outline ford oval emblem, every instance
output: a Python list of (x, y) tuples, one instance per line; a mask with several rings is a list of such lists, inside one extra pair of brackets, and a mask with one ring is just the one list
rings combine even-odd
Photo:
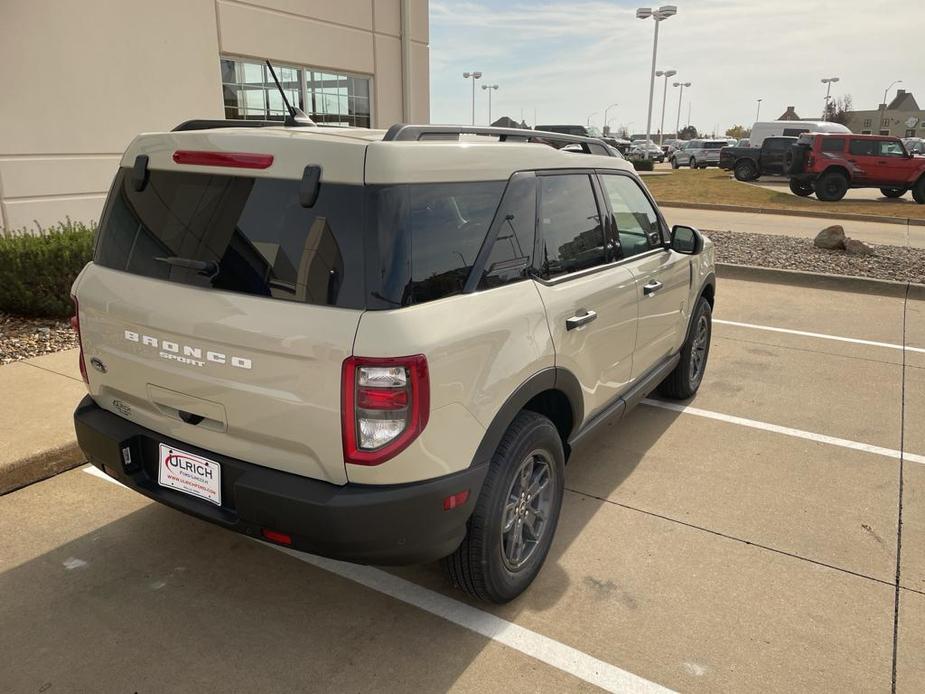
[(91, 365), (99, 372), (104, 374), (107, 372), (107, 368), (103, 362), (95, 357), (90, 360)]

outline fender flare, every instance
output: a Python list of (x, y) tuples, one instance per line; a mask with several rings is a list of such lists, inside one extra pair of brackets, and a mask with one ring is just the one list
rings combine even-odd
[(498, 411), (487, 428), (473, 457), (472, 466), (489, 463), (503, 436), (519, 412), (536, 396), (543, 392), (552, 390), (561, 392), (569, 402), (572, 414), (572, 424), (571, 429), (564, 438), (563, 445), (567, 447), (567, 441), (582, 423), (584, 415), (582, 393), (578, 379), (569, 371), (560, 367), (548, 367), (532, 375), (511, 394)]

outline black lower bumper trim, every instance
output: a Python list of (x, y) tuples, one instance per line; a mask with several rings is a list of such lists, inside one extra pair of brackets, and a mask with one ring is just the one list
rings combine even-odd
[[(467, 523), (488, 470), (484, 464), (453, 474), (416, 483), (382, 486), (348, 484), (340, 486), (238, 460), (165, 437), (100, 408), (88, 395), (79, 405), (74, 415), (78, 443), (90, 462), (125, 485), (158, 502), (229, 529), (259, 538), (263, 528), (291, 535), (294, 549), (359, 563), (380, 564), (410, 564), (431, 561), (452, 553), (465, 535)], [(157, 481), (158, 443), (165, 443), (218, 462), (222, 467), (222, 507), (159, 485)], [(470, 495), (464, 504), (444, 511), (444, 498), (467, 489)], [(131, 464), (124, 464), (122, 450), (129, 448)]]

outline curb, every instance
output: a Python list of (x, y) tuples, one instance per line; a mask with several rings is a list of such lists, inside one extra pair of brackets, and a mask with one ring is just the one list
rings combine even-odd
[(722, 263), (716, 263), (716, 273), (719, 278), (784, 284), (893, 297), (904, 297), (908, 294), (910, 298), (925, 298), (925, 285), (916, 283), (804, 271)]
[(803, 211), (769, 208), (754, 208), (736, 205), (663, 201), (657, 201), (660, 207), (668, 207), (688, 209), (697, 209), (734, 212), (749, 214), (766, 214), (827, 219), (834, 222), (845, 221), (877, 222), (881, 223), (911, 226), (925, 226), (925, 220), (906, 218), (846, 213), (833, 213), (808, 210)]
[(51, 477), (84, 464), (87, 460), (75, 441), (60, 446), (4, 465), (0, 471), (0, 496)]

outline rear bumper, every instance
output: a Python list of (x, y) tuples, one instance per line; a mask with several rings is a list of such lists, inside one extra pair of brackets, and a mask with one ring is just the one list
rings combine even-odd
[[(165, 437), (100, 408), (88, 395), (81, 401), (74, 415), (77, 440), (89, 462), (126, 486), (158, 502), (237, 532), (261, 539), (262, 528), (291, 535), (294, 549), (359, 563), (382, 564), (410, 564), (431, 561), (452, 553), (465, 535), (467, 523), (488, 470), (485, 464), (443, 477), (410, 484), (379, 486), (349, 484), (339, 486), (238, 460)], [(221, 463), (222, 507), (157, 484), (158, 443), (166, 443)], [(466, 489), (470, 492), (466, 504), (444, 511), (443, 499)], [(131, 450), (131, 466), (123, 464), (122, 450), (127, 447)]]

